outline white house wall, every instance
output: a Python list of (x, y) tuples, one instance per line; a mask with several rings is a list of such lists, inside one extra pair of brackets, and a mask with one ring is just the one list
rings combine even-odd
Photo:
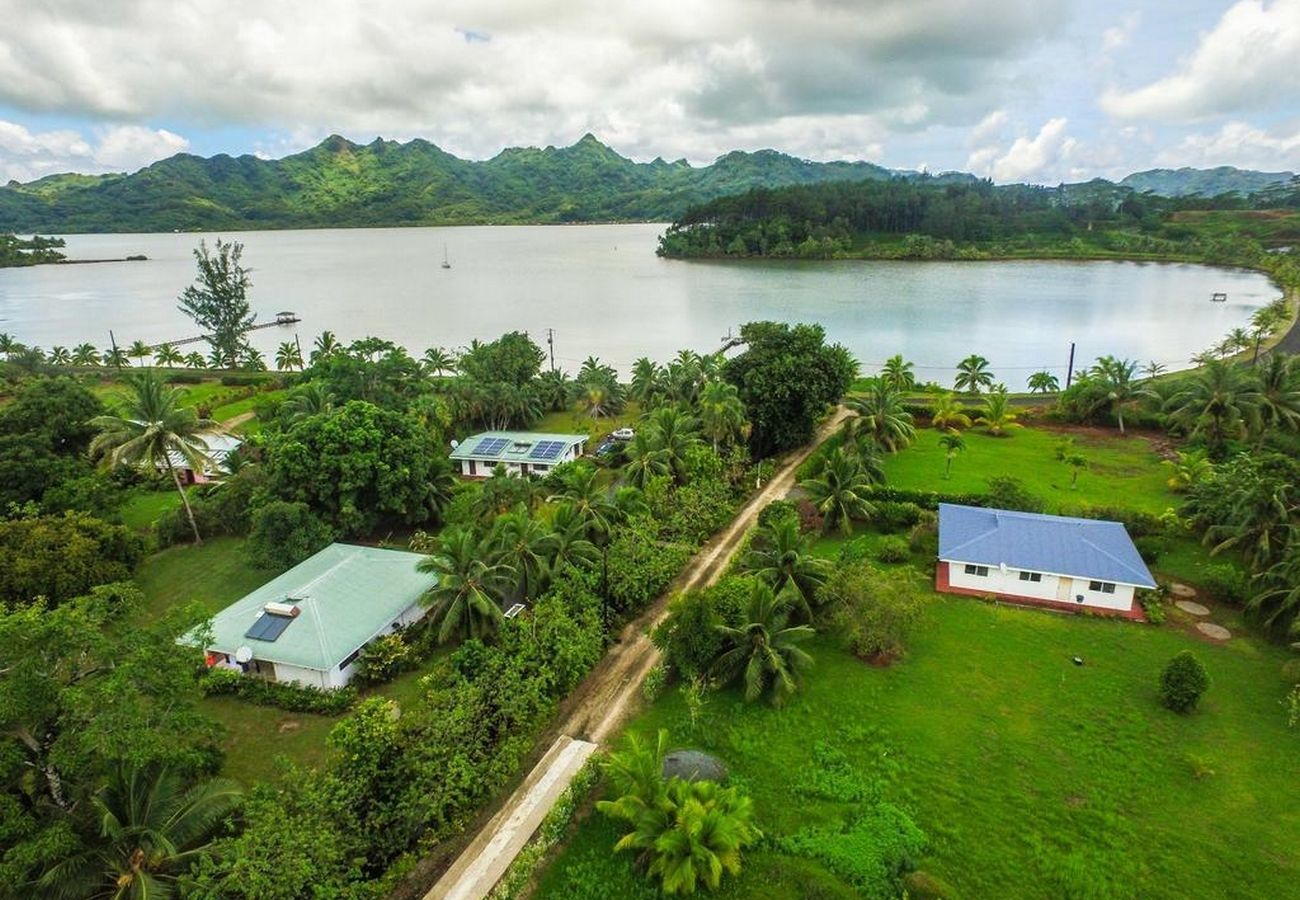
[[(1114, 593), (1089, 590), (1089, 580), (1043, 573), (1041, 582), (1023, 581), (1019, 579), (1019, 569), (1007, 568), (1005, 572), (998, 566), (988, 566), (988, 576), (982, 576), (965, 573), (966, 562), (949, 561), (948, 581), (952, 587), (980, 592), (1054, 601), (1115, 611), (1127, 611), (1132, 609), (1135, 591), (1132, 585), (1116, 584)], [(1077, 599), (1080, 594), (1085, 598), (1081, 604)]]
[(277, 662), (273, 663), (275, 680), (281, 682), (290, 682), (323, 689), (341, 686), (332, 682), (335, 680), (330, 677), (332, 673), (326, 673), (319, 670)]

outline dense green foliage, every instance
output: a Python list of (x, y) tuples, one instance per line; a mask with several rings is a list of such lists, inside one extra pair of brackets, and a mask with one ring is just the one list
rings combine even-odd
[(65, 259), (64, 254), (57, 249), (66, 245), (62, 238), (47, 238), (36, 235), (29, 239), (20, 238), (11, 233), (0, 233), (0, 268), (7, 267), (28, 266), (56, 262)]
[[(255, 353), (244, 338), (255, 319), (246, 294), (252, 284), (249, 270), (242, 265), (243, 244), (218, 240), (211, 252), (202, 239), (194, 253), (198, 272), (195, 283), (183, 290), (179, 298), (179, 309), (191, 318), (206, 338), (211, 350), (211, 359), (223, 368), (234, 368)], [(167, 348), (166, 360), (174, 358), (171, 348)], [(145, 347), (142, 357), (150, 354)]]
[(251, 560), (257, 565), (270, 569), (281, 570), (290, 568), (328, 545), (334, 538), (334, 531), (311, 511), (307, 504), (299, 502), (272, 501), (260, 506), (252, 513), (248, 546)]
[(129, 579), (145, 550), (144, 540), (123, 526), (108, 524), (83, 514), (69, 512), (59, 516), (0, 520), (0, 602), (10, 605), (25, 605), (42, 597), (52, 605), (87, 593), (96, 586)]
[(1172, 658), (1161, 673), (1160, 684), (1161, 699), (1168, 708), (1176, 712), (1185, 713), (1191, 712), (1198, 704), (1201, 697), (1210, 686), (1210, 678), (1200, 660), (1189, 650), (1183, 650)]

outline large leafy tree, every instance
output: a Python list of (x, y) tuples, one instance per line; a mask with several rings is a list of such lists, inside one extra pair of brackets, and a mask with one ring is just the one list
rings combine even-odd
[(285, 500), (307, 503), (316, 513), (345, 535), (367, 534), (387, 517), (412, 525), (428, 521), (437, 514), (438, 493), (434, 486), (444, 458), (429, 434), (415, 418), (361, 401), (351, 401), (332, 413), (310, 416), (269, 441), (266, 468), (268, 488)]
[(481, 383), (501, 382), (519, 387), (528, 386), (540, 371), (545, 355), (538, 345), (525, 333), (516, 331), (508, 333), (489, 343), (474, 342), (460, 354), (459, 367), (462, 374), (473, 381)]
[(463, 640), (488, 636), (496, 631), (502, 620), (501, 603), (516, 574), (507, 566), (495, 561), (491, 550), (470, 528), (450, 527), (440, 536), (437, 551), (419, 562), (417, 566), (419, 571), (436, 575), (439, 581), (425, 596), (423, 601), (430, 607), (431, 623), (438, 628), (438, 641), (443, 644), (455, 638)]
[(180, 460), (193, 471), (200, 472), (212, 465), (206, 439), (220, 432), (219, 426), (211, 420), (198, 417), (194, 410), (181, 406), (181, 390), (167, 385), (154, 373), (142, 373), (126, 381), (130, 392), (118, 414), (97, 416), (90, 422), (99, 432), (90, 445), (90, 453), (101, 457), (111, 466), (124, 465), (169, 473), (181, 498), (197, 544), (203, 541), (176, 464)]
[(875, 514), (875, 508), (868, 498), (873, 484), (873, 479), (858, 457), (837, 447), (827, 455), (821, 473), (800, 483), (821, 515), (826, 529), (838, 528), (843, 534), (851, 534), (853, 519), (866, 519)]
[(816, 556), (811, 552), (811, 542), (800, 530), (797, 518), (778, 518), (756, 530), (749, 551), (740, 559), (739, 570), (763, 578), (778, 594), (790, 586), (796, 592), (804, 617), (811, 620), (811, 607), (816, 602), (817, 592), (829, 577), (832, 567), (830, 561)]
[(56, 604), (85, 593), (97, 585), (129, 579), (145, 551), (144, 539), (124, 526), (112, 525), (86, 515), (69, 512), (61, 516), (47, 516), (0, 521), (0, 601), (12, 605), (27, 604), (39, 597)]
[(745, 352), (727, 361), (722, 368), (723, 377), (736, 386), (752, 425), (750, 448), (756, 459), (803, 445), (811, 439), (816, 421), (843, 396), (857, 373), (857, 363), (843, 346), (826, 342), (824, 329), (820, 325), (755, 322), (741, 327), (741, 340), (746, 346)]
[(912, 415), (904, 409), (902, 393), (882, 378), (873, 379), (864, 393), (850, 397), (844, 405), (857, 414), (857, 418), (849, 420), (848, 429), (850, 433), (857, 440), (866, 439), (882, 449), (891, 453), (906, 447), (915, 437), (916, 432)]
[(790, 626), (789, 622), (791, 607), (790, 588), (778, 594), (767, 582), (757, 580), (754, 585), (737, 625), (721, 624), (716, 627), (724, 639), (724, 649), (714, 662), (711, 671), (722, 685), (741, 680), (745, 701), (750, 702), (766, 695), (773, 706), (780, 706), (799, 689), (802, 672), (812, 664), (812, 658), (799, 645), (812, 638), (815, 632), (809, 625)]
[(99, 833), (88, 847), (48, 868), (35, 883), (52, 898), (112, 897), (116, 900), (166, 900), (177, 895), (179, 877), (213, 849), (214, 843), (241, 802), (242, 791), (234, 781), (219, 778), (191, 783), (167, 766), (118, 764), (91, 802)]
[(194, 321), (206, 337), (214, 355), (223, 367), (233, 368), (238, 365), (245, 348), (245, 336), (256, 320), (246, 295), (252, 283), (249, 270), (242, 266), (243, 244), (218, 239), (212, 252), (203, 240), (194, 252), (198, 272), (195, 283), (184, 290), (179, 299), (179, 308)]

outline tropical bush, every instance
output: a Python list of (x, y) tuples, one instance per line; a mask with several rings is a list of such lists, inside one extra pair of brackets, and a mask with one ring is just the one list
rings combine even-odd
[(879, 543), (876, 554), (877, 560), (883, 563), (899, 563), (906, 562), (910, 557), (910, 549), (909, 542), (906, 538), (898, 536), (886, 536)]
[(322, 549), (334, 540), (333, 529), (313, 513), (306, 503), (279, 501), (268, 502), (254, 511), (247, 546), (251, 563), (261, 567), (280, 570), (288, 569)]
[(348, 710), (357, 700), (357, 690), (351, 686), (330, 690), (325, 690), (314, 686), (274, 681), (248, 676), (235, 670), (224, 668), (213, 668), (206, 672), (199, 683), (206, 696), (233, 695), (253, 704), (277, 708), (288, 711), (329, 715), (338, 715)]
[(909, 569), (881, 571), (866, 565), (860, 565), (838, 568), (822, 590), (822, 602), (832, 627), (841, 637), (848, 649), (860, 658), (889, 660), (903, 653), (907, 637), (923, 618), (926, 600), (919, 576)]
[(1166, 666), (1161, 675), (1160, 682), (1160, 692), (1162, 701), (1167, 708), (1180, 713), (1187, 713), (1192, 711), (1210, 685), (1210, 678), (1200, 660), (1189, 650), (1184, 650), (1174, 656)]
[(54, 604), (88, 593), (95, 586), (129, 579), (145, 550), (144, 540), (123, 526), (109, 524), (84, 514), (69, 512), (59, 516), (47, 516), (0, 521), (0, 603), (25, 604), (41, 597)]

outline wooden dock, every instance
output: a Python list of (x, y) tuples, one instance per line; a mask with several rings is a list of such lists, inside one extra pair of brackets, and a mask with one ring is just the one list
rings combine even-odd
[[(302, 320), (292, 313), (287, 316), (283, 313), (278, 315), (275, 320), (256, 324), (250, 327), (249, 331), (296, 324)], [(170, 340), (151, 345), (150, 352), (155, 352), (165, 347), (173, 347), (201, 342), (209, 340), (209, 335), (198, 335), (175, 340)]]

